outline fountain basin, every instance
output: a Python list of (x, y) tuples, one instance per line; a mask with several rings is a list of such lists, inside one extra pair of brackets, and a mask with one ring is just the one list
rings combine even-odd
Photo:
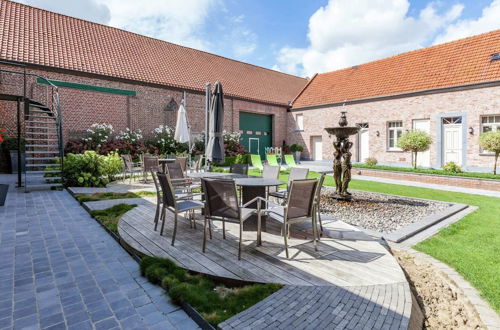
[(350, 136), (358, 133), (360, 129), (359, 127), (330, 127), (324, 129), (330, 134), (335, 136), (339, 139), (346, 138)]

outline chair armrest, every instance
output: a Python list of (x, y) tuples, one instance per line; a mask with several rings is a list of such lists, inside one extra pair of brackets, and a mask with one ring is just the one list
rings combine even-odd
[(197, 193), (193, 194), (190, 194), (184, 195), (175, 199), (179, 200), (189, 199), (196, 196), (202, 196), (205, 194), (201, 193)]

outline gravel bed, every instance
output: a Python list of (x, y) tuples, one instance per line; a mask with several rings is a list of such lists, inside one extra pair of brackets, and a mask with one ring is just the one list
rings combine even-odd
[(452, 205), (444, 202), (422, 200), (392, 195), (361, 191), (351, 190), (353, 198), (350, 202), (342, 201), (338, 201), (331, 197), (335, 189), (324, 187), (321, 199), (321, 212), (334, 218), (365, 229), (386, 233), (390, 233), (405, 226), (418, 221), (430, 215), (444, 210)]

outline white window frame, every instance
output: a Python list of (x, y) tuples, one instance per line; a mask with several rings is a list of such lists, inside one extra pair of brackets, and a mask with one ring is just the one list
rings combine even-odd
[(303, 114), (296, 114), (295, 118), (296, 124), (296, 130), (299, 131), (304, 131), (304, 118)]
[[(485, 132), (485, 128), (489, 128), (489, 131), (500, 131), (500, 115), (496, 114), (494, 115), (485, 115), (481, 116), (481, 121), (480, 134), (486, 133)], [(481, 148), (480, 151), (481, 154), (490, 155), (494, 154), (493, 153), (493, 152), (486, 151)]]
[[(401, 121), (391, 121), (387, 123), (387, 150), (390, 151), (401, 151), (403, 150), (397, 147), (397, 142), (400, 135), (403, 134), (403, 122)], [(392, 140), (395, 142), (391, 148), (391, 132), (393, 132), (393, 136)]]

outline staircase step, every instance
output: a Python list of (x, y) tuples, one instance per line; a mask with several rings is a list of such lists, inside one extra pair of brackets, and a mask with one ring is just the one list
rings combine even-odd
[[(27, 173), (26, 174), (37, 174), (54, 173), (61, 173), (61, 170), (30, 170), (25, 172)], [(50, 165), (55, 165), (53, 164), (52, 164)]]
[(25, 164), (26, 167), (41, 167), (54, 166), (58, 164), (53, 163), (41, 163), (39, 164)]
[(53, 130), (57, 130), (57, 127), (49, 127), (33, 126), (26, 126), (26, 129), (38, 129)]
[[(50, 124), (57, 125), (56, 121), (51, 118), (50, 119), (52, 120), (48, 121), (43, 121), (29, 120), (29, 119), (25, 122), (30, 123), (35, 123), (46, 124)], [(48, 117), (44, 117), (42, 118), (46, 118)]]
[(45, 144), (41, 145), (35, 144), (28, 144), (24, 146), (28, 147), (43, 148), (48, 148), (50, 147), (55, 148), (59, 148), (59, 145), (57, 144)]
[(48, 109), (46, 110), (37, 110), (29, 109), (30, 113), (44, 113), (49, 115), (53, 115), (52, 111), (48, 108), (43, 108), (37, 107), (35, 108), (44, 109)]
[(26, 134), (37, 135), (56, 135), (56, 133), (46, 132), (28, 132), (30, 131), (26, 132)]
[[(31, 151), (25, 151), (26, 154), (59, 154), (59, 151), (35, 151), (29, 150)], [(55, 157), (57, 157), (56, 155)]]
[(26, 157), (26, 161), (41, 160), (47, 160), (60, 158), (56, 156), (51, 156), (53, 157)]
[(29, 118), (41, 118), (45, 119), (52, 118), (50, 119), (55, 120), (55, 117), (49, 116), (37, 116), (29, 114), (29, 116), (28, 114)]
[(25, 140), (30, 141), (58, 141), (58, 139), (46, 138), (32, 138), (26, 137)]

